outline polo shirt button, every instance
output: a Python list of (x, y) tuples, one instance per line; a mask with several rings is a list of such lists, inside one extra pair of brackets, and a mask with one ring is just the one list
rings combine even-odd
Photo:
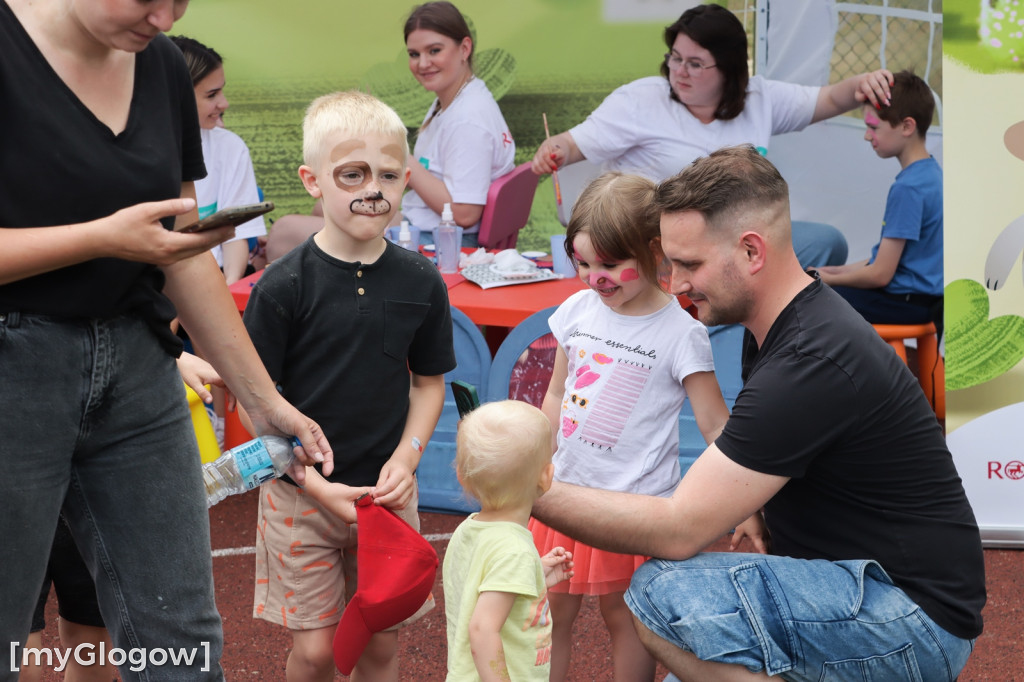
[(356, 275), (359, 279), (360, 278), (363, 276), (363, 271), (359, 270), (361, 271), (357, 271)]
[(359, 295), (363, 295), (365, 294), (365, 290), (364, 289), (360, 287), (357, 291), (357, 292)]

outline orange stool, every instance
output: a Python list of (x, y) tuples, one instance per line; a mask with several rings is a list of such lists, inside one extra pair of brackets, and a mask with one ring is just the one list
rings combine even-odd
[(944, 360), (938, 352), (938, 340), (935, 324), (930, 322), (925, 324), (896, 325), (892, 324), (872, 324), (875, 330), (896, 352), (903, 361), (907, 362), (905, 339), (916, 338), (917, 348), (918, 376), (922, 389), (940, 421), (945, 419), (945, 385)]

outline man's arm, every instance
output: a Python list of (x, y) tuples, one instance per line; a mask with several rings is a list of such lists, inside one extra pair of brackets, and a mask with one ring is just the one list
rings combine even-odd
[(686, 559), (701, 551), (760, 509), (789, 479), (785, 477), (759, 473), (735, 463), (712, 443), (691, 467), (671, 497), (664, 498), (585, 488), (557, 482), (534, 504), (533, 515), (545, 524), (582, 542), (609, 551), (647, 555), (670, 559)]

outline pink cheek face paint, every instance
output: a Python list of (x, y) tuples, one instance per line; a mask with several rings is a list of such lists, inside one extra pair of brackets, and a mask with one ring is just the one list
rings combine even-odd
[(623, 282), (628, 282), (638, 280), (640, 276), (639, 272), (633, 268), (627, 268), (622, 271), (620, 279)]
[(873, 143), (876, 141), (876, 131), (875, 129), (881, 125), (881, 120), (876, 115), (869, 111), (865, 111), (864, 116), (865, 122), (868, 127), (866, 133), (867, 139)]

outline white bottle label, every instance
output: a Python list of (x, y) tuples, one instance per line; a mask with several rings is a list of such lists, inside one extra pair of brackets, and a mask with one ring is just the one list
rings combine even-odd
[(258, 487), (263, 483), (276, 477), (271, 457), (262, 440), (258, 439), (235, 450), (235, 458), (243, 484), (248, 491)]

